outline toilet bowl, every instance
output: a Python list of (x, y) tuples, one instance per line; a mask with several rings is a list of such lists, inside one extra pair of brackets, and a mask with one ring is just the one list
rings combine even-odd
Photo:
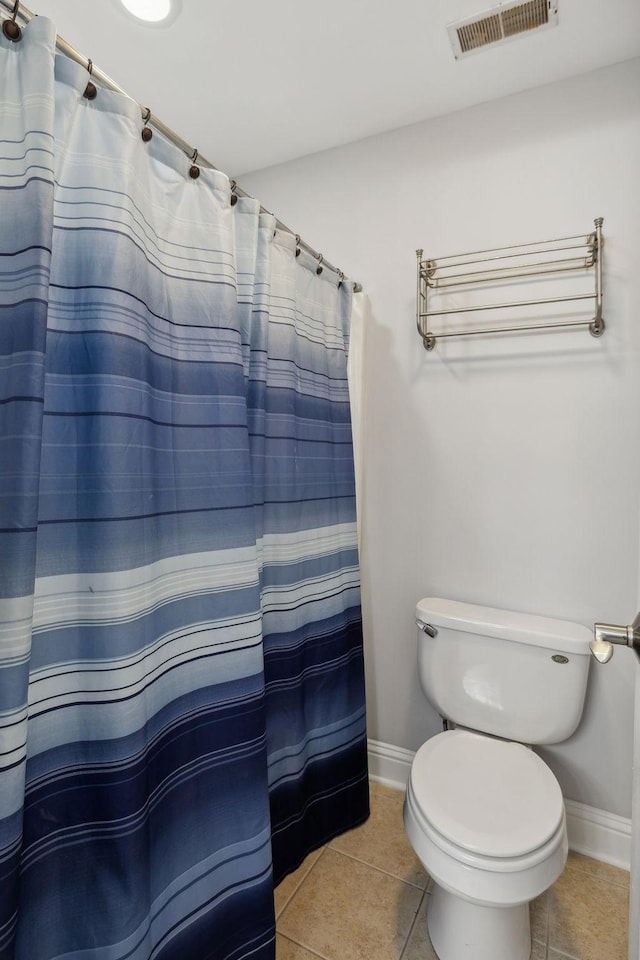
[(453, 729), (437, 734), (420, 747), (413, 760), (404, 807), (405, 828), (410, 841), (434, 883), (427, 909), (427, 927), (439, 960), (530, 960), (529, 903), (555, 882), (565, 866), (568, 849), (563, 797), (556, 777), (530, 746), (563, 742), (576, 730), (582, 716), (589, 668), (591, 631), (580, 624), (440, 598), (424, 598), (416, 606), (419, 681), (428, 700)]
[(430, 899), (427, 918), (430, 937), (440, 960), (528, 960), (530, 952), (529, 902), (553, 884), (564, 868), (568, 849), (562, 793), (553, 774), (538, 756), (522, 745), (463, 730), (452, 730), (433, 737), (418, 750), (413, 763), (404, 806), (405, 829), (411, 844), (435, 884)]

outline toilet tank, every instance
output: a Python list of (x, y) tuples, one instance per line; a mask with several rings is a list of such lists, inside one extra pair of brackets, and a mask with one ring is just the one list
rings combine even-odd
[(416, 622), (434, 627), (438, 634), (434, 637), (418, 628), (418, 664), (420, 681), (426, 696), (442, 716), (458, 725), (526, 744), (550, 744), (564, 741), (576, 730), (582, 714), (589, 670), (591, 630), (580, 624), (438, 598), (425, 598), (416, 605)]

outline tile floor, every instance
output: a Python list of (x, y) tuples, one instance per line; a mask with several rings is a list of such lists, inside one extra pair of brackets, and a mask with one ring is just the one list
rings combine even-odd
[[(276, 888), (277, 960), (437, 960), (425, 928), (431, 882), (406, 839), (402, 819), (402, 793), (373, 783), (371, 787), (371, 816), (366, 824), (340, 837), (312, 855)], [(533, 945), (531, 960), (627, 960), (627, 933), (629, 873), (571, 852), (566, 869), (552, 889), (532, 903), (531, 914)]]

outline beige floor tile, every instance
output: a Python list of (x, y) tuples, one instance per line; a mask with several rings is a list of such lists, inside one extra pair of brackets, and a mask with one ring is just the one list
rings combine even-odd
[(628, 892), (624, 887), (587, 876), (580, 870), (566, 869), (549, 893), (549, 948), (578, 960), (627, 960)]
[(284, 878), (274, 891), (274, 901), (276, 917), (277, 918), (308, 874), (323, 852), (324, 848), (310, 853), (298, 869)]
[(365, 824), (340, 836), (331, 842), (330, 847), (386, 872), (406, 882), (414, 884), (424, 890), (428, 884), (429, 878), (412, 848), (406, 836), (403, 820), (403, 793), (377, 784), (372, 784), (370, 796), (371, 804), (371, 816)]
[(328, 960), (398, 960), (407, 939), (422, 896), (419, 889), (329, 848), (325, 851), (280, 915), (278, 922), (278, 932)]
[(604, 880), (625, 887), (628, 891), (630, 883), (630, 875), (628, 871), (571, 851), (568, 858), (567, 864), (565, 869), (570, 871), (574, 870), (579, 871), (597, 879)]
[(438, 960), (430, 940), (427, 929), (427, 913), (429, 896), (425, 895), (420, 906), (416, 919), (404, 952), (402, 955), (402, 960)]
[(547, 948), (543, 943), (533, 942), (530, 960), (547, 960)]
[(548, 929), (549, 899), (548, 892), (545, 892), (530, 903), (530, 913), (531, 935), (533, 941), (542, 944), (546, 946), (548, 937)]
[(374, 781), (369, 782), (370, 795), (373, 795), (374, 793), (389, 797), (390, 796), (394, 796), (398, 798), (404, 799), (404, 790), (391, 787)]
[(276, 960), (318, 960), (318, 955), (310, 952), (303, 947), (284, 937), (278, 933), (276, 940)]

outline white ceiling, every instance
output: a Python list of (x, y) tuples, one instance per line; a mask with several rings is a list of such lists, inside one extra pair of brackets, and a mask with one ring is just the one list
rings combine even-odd
[(175, 22), (167, 28), (145, 28), (122, 13), (119, 0), (27, 0), (27, 8), (53, 19), (61, 35), (218, 167), (234, 177), (247, 172), (640, 55), (640, 0), (559, 0), (559, 27), (527, 35), (456, 62), (453, 57), (445, 25), (492, 6), (491, 0), (279, 0), (182, 0), (182, 11)]

